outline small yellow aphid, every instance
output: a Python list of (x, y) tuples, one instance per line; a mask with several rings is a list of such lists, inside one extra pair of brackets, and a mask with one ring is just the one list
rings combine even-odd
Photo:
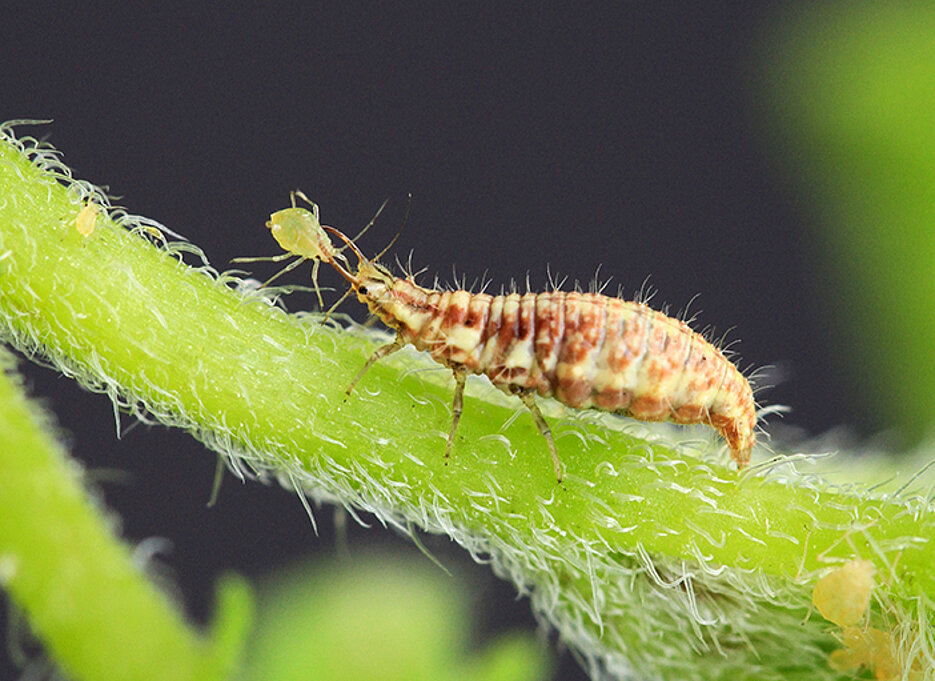
[(813, 591), (812, 602), (825, 619), (842, 627), (850, 627), (860, 622), (868, 609), (873, 588), (875, 568), (871, 562), (866, 560), (851, 560), (818, 580)]
[(889, 681), (900, 677), (902, 670), (896, 643), (890, 633), (874, 628), (864, 631), (856, 627), (847, 627), (842, 631), (841, 642), (846, 647), (832, 652), (829, 658), (829, 666), (838, 671), (853, 671), (863, 666), (870, 670), (878, 681)]
[(88, 201), (79, 212), (76, 218), (75, 224), (78, 232), (85, 237), (88, 237), (95, 229), (97, 217), (100, 213), (100, 207), (92, 201)]
[[(300, 190), (291, 193), (291, 207), (273, 213), (266, 225), (285, 253), (276, 256), (235, 258), (232, 262), (282, 261), (294, 257), (298, 258), (263, 283), (261, 287), (265, 287), (273, 281), (308, 260), (313, 260), (312, 277), (319, 303), (323, 308), (323, 302), (317, 281), (319, 265), (322, 261), (332, 263), (336, 257), (347, 266), (347, 261), (341, 253), (341, 249), (335, 249), (329, 237), (320, 223), (318, 206), (307, 198)], [(296, 196), (311, 205), (311, 211), (296, 206)]]

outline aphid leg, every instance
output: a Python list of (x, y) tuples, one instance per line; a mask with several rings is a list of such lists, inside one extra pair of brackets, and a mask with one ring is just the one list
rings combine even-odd
[(294, 269), (307, 260), (305, 257), (301, 257), (283, 268), (261, 284), (260, 288), (264, 288), (284, 274)]
[(455, 381), (456, 382), (452, 407), (452, 422), (446, 446), (445, 457), (449, 457), (456, 429), (462, 414), (463, 408), (463, 395), (467, 373), (464, 369), (453, 369)]
[[(354, 292), (352, 288), (349, 288), (341, 298), (334, 304), (328, 309), (322, 320), (321, 324), (324, 325), (328, 319), (338, 306), (342, 303)], [(316, 288), (317, 286), (317, 279), (316, 281)]]
[(323, 301), (317, 279), (319, 268), (320, 261), (314, 259), (313, 263), (311, 277), (318, 298), (320, 309), (324, 309)]
[(294, 253), (288, 252), (273, 256), (242, 257), (233, 258), (230, 262), (235, 262), (239, 263), (244, 262), (278, 262), (289, 258), (294, 257)]
[(398, 338), (393, 342), (378, 348), (361, 369), (344, 392), (349, 395), (355, 386), (373, 364), (379, 360), (401, 349), (403, 345)]
[(530, 411), (540, 431), (546, 440), (548, 444), (557, 480), (560, 484), (563, 478), (562, 468), (551, 431), (536, 402), (533, 391), (521, 390), (516, 393)]

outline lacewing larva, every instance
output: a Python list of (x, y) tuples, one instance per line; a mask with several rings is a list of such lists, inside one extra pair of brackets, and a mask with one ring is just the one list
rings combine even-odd
[(75, 225), (76, 229), (82, 236), (87, 237), (92, 234), (96, 226), (97, 217), (100, 213), (100, 207), (92, 201), (88, 200), (76, 216)]
[(681, 424), (703, 423), (714, 427), (725, 439), (739, 468), (747, 465), (755, 439), (756, 414), (753, 393), (748, 380), (723, 353), (686, 324), (642, 304), (594, 293), (551, 291), (540, 293), (492, 295), (461, 290), (437, 291), (418, 286), (411, 277), (398, 278), (380, 264), (363, 256), (354, 241), (333, 227), (323, 227), (343, 241), (359, 259), (354, 273), (345, 259), (325, 258), (348, 282), (360, 301), (398, 334), (395, 341), (376, 350), (347, 388), (349, 394), (371, 365), (410, 343), (453, 371), (455, 382), (451, 423), (445, 455), (449, 455), (463, 407), (463, 394), (467, 374), (485, 374), (496, 388), (519, 397), (531, 413), (548, 446), (557, 479), (562, 480), (562, 469), (551, 431), (535, 401), (535, 395), (550, 396), (571, 408), (592, 408), (626, 415), (645, 421), (671, 421)]

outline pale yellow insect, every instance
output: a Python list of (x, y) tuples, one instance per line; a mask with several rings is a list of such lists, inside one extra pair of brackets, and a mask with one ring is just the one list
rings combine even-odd
[[(839, 671), (854, 671), (863, 666), (872, 671), (877, 681), (888, 681), (900, 678), (903, 666), (896, 643), (891, 633), (874, 628), (870, 628), (865, 631), (857, 627), (847, 627), (842, 631), (841, 640), (844, 648), (832, 652), (829, 658), (829, 667)], [(910, 671), (910, 678), (917, 676)]]
[(79, 212), (75, 221), (76, 230), (85, 237), (91, 236), (96, 226), (97, 217), (100, 213), (100, 207), (92, 201), (88, 200)]
[(840, 671), (854, 671), (863, 666), (872, 671), (874, 678), (880, 681), (888, 681), (899, 677), (903, 665), (896, 642), (890, 632), (871, 627), (864, 628), (857, 626), (866, 616), (875, 584), (874, 578), (875, 568), (869, 560), (852, 560), (833, 570), (818, 581), (813, 591), (812, 602), (825, 619), (841, 627), (839, 639), (844, 647), (831, 653), (828, 662), (833, 669)]
[(842, 627), (848, 627), (858, 624), (863, 618), (869, 606), (874, 584), (875, 567), (869, 560), (852, 560), (837, 568), (818, 580), (813, 591), (812, 602), (825, 619)]
[[(334, 263), (336, 259), (348, 266), (348, 262), (341, 252), (347, 247), (336, 249), (320, 222), (318, 206), (299, 190), (290, 193), (292, 207), (272, 213), (266, 224), (272, 235), (285, 252), (276, 256), (246, 257), (235, 258), (231, 262), (252, 262), (267, 261), (278, 262), (295, 257), (295, 261), (289, 264), (264, 282), (261, 289), (309, 259), (313, 262), (311, 277), (314, 284), (320, 307), (324, 306), (317, 280), (320, 262)], [(312, 210), (295, 206), (297, 197), (308, 203)], [(355, 238), (359, 238), (373, 223), (382, 211), (382, 206), (373, 219)]]

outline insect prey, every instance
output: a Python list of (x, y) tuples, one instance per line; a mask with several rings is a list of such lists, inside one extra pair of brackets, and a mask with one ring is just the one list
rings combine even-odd
[[(267, 286), (275, 280), (309, 260), (313, 262), (311, 276), (320, 306), (324, 306), (317, 280), (320, 262), (327, 262), (337, 265), (338, 260), (349, 268), (348, 262), (342, 252), (347, 247), (335, 248), (320, 222), (318, 206), (307, 198), (303, 192), (297, 190), (290, 193), (292, 207), (272, 213), (266, 225), (277, 242), (285, 252), (275, 256), (245, 257), (234, 258), (231, 262), (255, 262), (266, 261), (279, 262), (293, 258), (297, 258), (261, 284), (261, 288)], [(373, 223), (382, 211), (382, 206), (372, 220), (355, 238), (359, 238)], [(312, 210), (295, 206), (297, 197), (308, 203)], [(343, 302), (343, 298), (334, 306)]]
[(92, 201), (88, 200), (76, 216), (75, 225), (76, 229), (82, 236), (87, 237), (92, 234), (96, 226), (97, 217), (100, 213), (100, 207)]
[(344, 258), (322, 258), (340, 273), (363, 304), (397, 334), (396, 339), (373, 353), (347, 388), (348, 395), (373, 364), (410, 343), (453, 371), (455, 382), (451, 423), (444, 456), (449, 456), (462, 409), (467, 374), (484, 374), (498, 389), (518, 397), (531, 413), (548, 446), (558, 482), (564, 476), (552, 433), (536, 402), (535, 395), (553, 397), (570, 408), (591, 408), (626, 415), (645, 421), (670, 421), (680, 424), (706, 424), (715, 428), (725, 439), (739, 468), (747, 465), (755, 439), (756, 414), (752, 389), (747, 379), (723, 353), (686, 324), (642, 304), (594, 293), (555, 291), (523, 294), (492, 295), (461, 290), (440, 291), (419, 287), (412, 278), (398, 278), (380, 264), (365, 257), (353, 241), (332, 226), (323, 228), (343, 241), (359, 260), (354, 272)]

